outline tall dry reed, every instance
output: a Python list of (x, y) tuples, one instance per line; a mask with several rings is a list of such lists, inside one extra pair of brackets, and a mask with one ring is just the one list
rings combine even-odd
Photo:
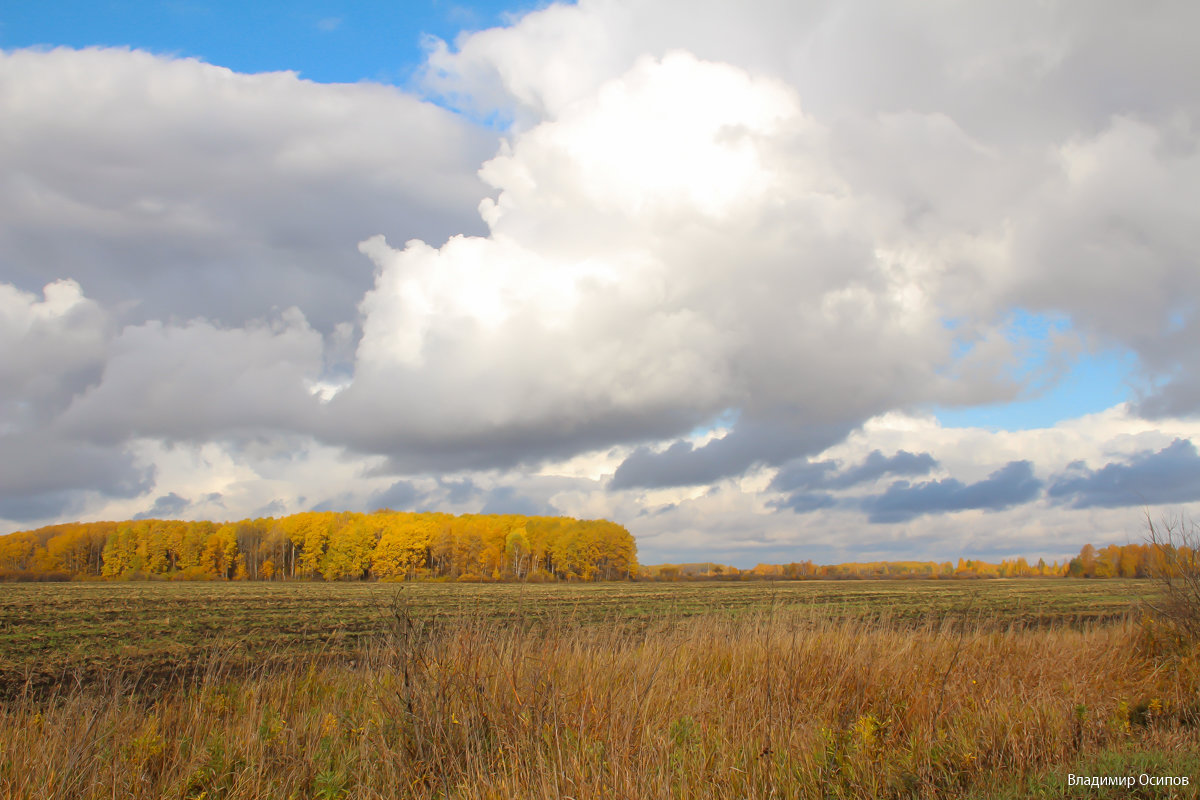
[(779, 612), (739, 619), (711, 617), (639, 627), (617, 622), (576, 624), (567, 619), (435, 624), (413, 620), (398, 609), (391, 637), (341, 663), (229, 673), (216, 652), (206, 671), (171, 689), (131, 692), (135, 676), (115, 676), (105, 685), (79, 686), (50, 697), (20, 696), (0, 708), (0, 796), (7, 798), (576, 798), (949, 798), (1004, 785), (1107, 749), (1136, 748), (1185, 752), (1198, 750), (1200, 663), (1193, 654), (1160, 659), (1136, 625), (1028, 630), (954, 624), (905, 626), (885, 620), (838, 622)]

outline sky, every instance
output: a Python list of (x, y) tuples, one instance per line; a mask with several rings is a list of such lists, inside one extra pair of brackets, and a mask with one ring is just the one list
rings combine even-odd
[(318, 509), (525, 513), (614, 519), (635, 534), (643, 563), (711, 560), (746, 568), (760, 562), (1063, 557), (1083, 546), (1143, 541), (1146, 521), (1200, 512), (1200, 239), (1200, 56), (1192, 44), (1200, 7), (1188, 2), (748, 2), (737, 7), (709, 0), (581, 0), (577, 4), (415, 3), (16, 2), (0, 8), (0, 533), (64, 521), (156, 517), (239, 519)]

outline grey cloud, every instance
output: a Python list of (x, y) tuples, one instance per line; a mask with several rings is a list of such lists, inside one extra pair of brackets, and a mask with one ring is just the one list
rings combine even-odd
[(656, 488), (665, 486), (707, 483), (724, 473), (748, 467), (748, 463), (742, 462), (726, 467), (719, 464), (712, 458), (705, 458), (707, 445), (698, 450), (690, 442), (679, 440), (670, 445), (666, 450), (657, 453), (644, 446), (640, 446), (621, 463), (608, 487), (614, 490), (639, 487)]
[(486, 501), (481, 509), (481, 513), (488, 514), (512, 514), (529, 516), (552, 515), (558, 513), (555, 509), (547, 504), (538, 502), (517, 492), (513, 487), (501, 486), (489, 491), (486, 496)]
[(825, 489), (845, 489), (889, 475), (923, 475), (937, 468), (938, 462), (928, 453), (915, 454), (901, 449), (890, 457), (877, 450), (872, 450), (862, 463), (837, 471), (837, 462), (827, 461), (820, 462), (800, 461), (786, 464), (771, 482), (770, 489), (784, 492), (800, 490)]
[(781, 509), (789, 509), (799, 514), (809, 513), (819, 510), (834, 507), (838, 502), (830, 493), (817, 492), (795, 491), (785, 498), (771, 503), (773, 507)]
[(386, 508), (393, 510), (415, 510), (418, 502), (424, 497), (424, 493), (418, 490), (411, 481), (399, 480), (386, 489), (372, 495), (368, 503), (368, 507), (374, 509)]
[[(251, 516), (255, 518), (274, 517), (286, 514), (288, 510), (288, 506), (282, 499), (275, 499), (254, 511)], [(299, 500), (303, 503), (303, 497)]]
[(68, 490), (45, 492), (32, 495), (10, 496), (0, 496), (0, 518), (22, 523), (26, 523), (37, 520), (62, 520), (76, 514), (85, 507), (87, 498), (85, 492)]
[(279, 316), (273, 324), (261, 323), (242, 328), (225, 329), (201, 320), (182, 326), (169, 326), (156, 322), (125, 328), (112, 344), (112, 353), (100, 381), (76, 399), (59, 420), (63, 429), (96, 441), (119, 442), (134, 436), (149, 436), (172, 440), (195, 440), (260, 432), (301, 430), (313, 426), (320, 404), (305, 388), (305, 381), (318, 377), (321, 367), (322, 340), (295, 309)]
[(676, 510), (678, 506), (676, 503), (671, 503), (653, 509), (643, 508), (638, 512), (638, 517), (655, 517), (670, 513)]
[[(323, 411), (320, 424), (322, 438), (358, 453), (387, 455), (386, 459), (367, 473), (371, 476), (412, 475), (436, 471), (484, 470), (534, 465), (596, 449), (685, 433), (705, 417), (675, 408), (604, 408), (596, 390), (588, 408), (562, 402), (549, 409), (543, 400), (504, 419), (502, 392), (517, 398), (523, 390), (536, 395), (544, 386), (547, 399), (556, 397), (549, 387), (558, 373), (553, 368), (527, 380), (524, 373), (534, 372), (539, 359), (530, 352), (539, 346), (514, 343), (511, 348), (498, 348), (495, 361), (471, 376), (472, 362), (461, 363), (463, 385), (458, 384), (459, 375), (452, 376), (453, 385), (445, 385), (445, 376), (431, 372), (426, 375), (356, 376), (355, 383), (335, 397)], [(511, 364), (514, 371), (509, 377), (497, 373), (503, 364)], [(458, 371), (448, 365), (445, 372)]]
[(652, 488), (705, 484), (727, 477), (740, 475), (756, 464), (776, 464), (805, 453), (818, 452), (841, 440), (848, 432), (848, 427), (814, 427), (795, 430), (779, 425), (769, 425), (740, 420), (729, 433), (698, 448), (686, 441), (676, 441), (664, 451), (657, 453), (640, 446), (618, 467), (609, 485), (609, 489)]
[(450, 480), (439, 478), (438, 482), (439, 488), (445, 492), (446, 500), (453, 505), (461, 505), (466, 503), (478, 494), (480, 490), (469, 478), (458, 480)]
[(1074, 508), (1114, 508), (1131, 506), (1194, 502), (1200, 499), (1200, 454), (1192, 440), (1177, 439), (1160, 451), (1145, 451), (1120, 462), (1110, 463), (1097, 470), (1090, 470), (1083, 463), (1076, 462), (1063, 474), (1054, 477), (1047, 490), (1048, 496), (1060, 503), (1067, 503)]
[(5, 254), (2, 277), (29, 291), (61, 277), (75, 278), (104, 307), (123, 308), (128, 321), (201, 317), (237, 325), (280, 307), (299, 306), (321, 331), (353, 318), (356, 304), (371, 283), (371, 269), (354, 250), (357, 242), (376, 234), (441, 241), (455, 233), (481, 231), (476, 206), (484, 191), (474, 171), (495, 148), (495, 135), (391, 87), (368, 84), (324, 85), (301, 80), (289, 73), (245, 75), (189, 59), (175, 59), (119, 49), (0, 51), (0, 115), (5, 121), (5, 146), (0, 152), (0, 251)]
[(178, 495), (174, 491), (157, 498), (151, 508), (146, 511), (134, 515), (132, 519), (159, 519), (176, 517), (192, 505), (191, 501)]
[(550, 478), (519, 479), (516, 484), (502, 484), (484, 488), (469, 477), (453, 480), (438, 476), (432, 488), (422, 488), (422, 484), (428, 487), (428, 479), (415, 480), (401, 479), (393, 482), (385, 488), (369, 495), (363, 503), (348, 492), (329, 498), (314, 507), (316, 511), (358, 509), (372, 511), (384, 508), (401, 511), (441, 510), (456, 509), (467, 511), (476, 510), (485, 513), (538, 515), (557, 513), (549, 499), (555, 491), (574, 486), (573, 482)]
[(802, 514), (837, 506), (836, 498), (826, 490), (842, 490), (873, 481), (886, 475), (924, 475), (938, 466), (938, 462), (928, 453), (915, 454), (902, 449), (889, 457), (874, 449), (861, 463), (839, 470), (837, 461), (814, 462), (806, 460), (787, 463), (777, 474), (769, 486), (770, 490), (789, 493), (787, 497), (769, 503), (772, 507), (789, 510)]
[(120, 447), (111, 448), (38, 433), (15, 433), (0, 436), (0, 449), (5, 455), (0, 460), (0, 496), (9, 497), (30, 496), (66, 490), (93, 490), (112, 497), (133, 497), (146, 491), (154, 482), (155, 468), (139, 466), (132, 455)]
[(154, 484), (155, 471), (153, 467), (139, 465), (131, 454), (119, 447), (106, 447), (50, 435), (43, 432), (0, 435), (0, 451), (5, 455), (0, 461), (0, 517), (22, 522), (58, 518), (80, 512), (92, 496), (119, 498), (135, 497), (151, 489)]
[[(1200, 370), (1174, 369), (1168, 357), (1162, 369), (1171, 375), (1165, 380), (1150, 384), (1152, 388), (1143, 390), (1134, 405), (1137, 412), (1151, 419), (1175, 416), (1189, 416), (1200, 410)], [(1174, 352), (1189, 354), (1193, 352), (1196, 341), (1200, 341), (1200, 317), (1194, 314), (1188, 323), (1179, 327), (1187, 333), (1187, 343), (1180, 342), (1169, 349)]]
[(113, 331), (109, 316), (93, 301), (84, 297), (77, 283), (66, 280), (47, 284), (38, 294), (21, 292), (11, 285), (0, 284), (0, 419), (23, 427), (43, 425), (62, 411), (76, 394), (98, 381), (103, 369)]
[(915, 484), (899, 480), (881, 494), (863, 500), (862, 505), (871, 523), (890, 523), (905, 522), (922, 515), (977, 509), (995, 511), (1033, 500), (1041, 490), (1042, 482), (1033, 475), (1032, 463), (1026, 461), (1013, 461), (981, 481), (971, 484), (965, 484), (954, 478)]
[(1102, 129), (1061, 145), (1058, 162), (1014, 218), (1013, 274), (1007, 299), (1034, 309), (1066, 312), (1076, 327), (1101, 345), (1126, 347), (1138, 355), (1138, 411), (1148, 416), (1187, 415), (1200, 410), (1200, 364), (1194, 357), (1195, 343), (1200, 336), (1200, 311), (1194, 299), (1200, 295), (1200, 245), (1191, 234), (1200, 224), (1200, 132), (1178, 120), (1157, 121), (1129, 116), (1114, 116)]
[(346, 491), (327, 498), (313, 505), (308, 510), (314, 512), (366, 511), (375, 509), (367, 509), (360, 498), (356, 499), (351, 492)]
[(829, 460), (816, 462), (805, 459), (790, 462), (784, 465), (772, 480), (769, 489), (782, 492), (790, 492), (800, 490), (806, 490), (826, 486), (831, 477), (836, 474), (838, 466), (836, 461)]
[(876, 479), (885, 475), (923, 475), (937, 468), (938, 462), (928, 453), (916, 454), (902, 450), (889, 457), (885, 457), (880, 450), (873, 450), (861, 464), (851, 468), (840, 474), (829, 482), (828, 488), (841, 489)]

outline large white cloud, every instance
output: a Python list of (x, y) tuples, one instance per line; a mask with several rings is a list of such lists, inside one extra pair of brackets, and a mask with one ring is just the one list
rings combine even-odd
[(1159, 5), (1151, 12), (1129, 3), (971, 4), (950, 8), (918, 3), (810, 4), (746, 3), (732, 16), (715, 3), (586, 1), (529, 15), (517, 25), (478, 34), (433, 52), (427, 79), (450, 96), (516, 111), (525, 128), (569, 113), (647, 54), (660, 55), (676, 48), (783, 80), (794, 90), (810, 119), (828, 130), (829, 152), (807, 151), (833, 165), (857, 214), (856, 230), (907, 263), (920, 264), (948, 315), (962, 315), (968, 337), (1016, 304), (1040, 311), (1067, 313), (1094, 346), (1124, 346), (1136, 351), (1155, 388), (1146, 390), (1145, 412), (1188, 413), (1200, 408), (1200, 380), (1186, 349), (1197, 331), (1195, 217), (1196, 124), (1200, 103), (1192, 76), (1200, 72), (1200, 57), (1184, 32), (1200, 20), (1200, 9), (1178, 1)]
[[(517, 135), (480, 173), (499, 193), (481, 203), (490, 236), (453, 239), (437, 250), (417, 240), (396, 251), (375, 239), (363, 247), (380, 268), (375, 289), (365, 298), (354, 382), (329, 405), (332, 413), (362, 424), (353, 441), (414, 450), (418, 459), (461, 444), (486, 462), (511, 463), (600, 443), (677, 435), (732, 408), (743, 417), (736, 434), (753, 438), (728, 465), (714, 465), (712, 477), (829, 445), (868, 416), (911, 402), (999, 390), (991, 374), (969, 386), (937, 374), (953, 366), (937, 291), (937, 267), (898, 258), (878, 240), (893, 220), (832, 165), (829, 130), (806, 116), (796, 93), (780, 81), (676, 52), (645, 59), (550, 119)], [(776, 453), (754, 452), (770, 440), (787, 443)]]

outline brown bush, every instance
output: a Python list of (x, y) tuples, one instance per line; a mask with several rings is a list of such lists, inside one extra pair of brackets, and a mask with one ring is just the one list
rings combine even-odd
[(1152, 548), (1151, 576), (1157, 581), (1160, 589), (1159, 598), (1145, 601), (1157, 623), (1164, 627), (1182, 644), (1200, 643), (1200, 529), (1194, 521), (1181, 516), (1175, 519), (1165, 518), (1156, 525), (1147, 512), (1148, 540)]

